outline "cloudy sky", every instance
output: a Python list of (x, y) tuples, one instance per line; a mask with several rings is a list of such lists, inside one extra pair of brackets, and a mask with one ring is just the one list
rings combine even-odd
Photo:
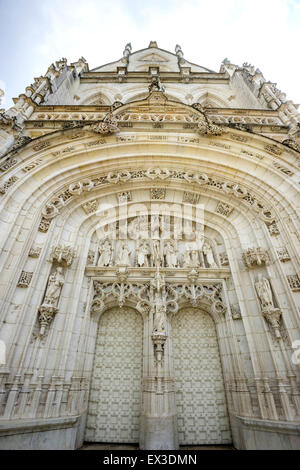
[(236, 64), (250, 62), (262, 71), (266, 79), (277, 83), (278, 88), (285, 92), (295, 103), (300, 103), (300, 88), (299, 84), (300, 68), (299, 52), (300, 38), (300, 0), (95, 0), (0, 0), (0, 88), (5, 89), (5, 96), (1, 106), (6, 108), (12, 105), (11, 99), (23, 92), (26, 86), (33, 82), (33, 78), (44, 74), (51, 63), (65, 56), (70, 63), (82, 56), (87, 60), (91, 69), (108, 62), (120, 59), (126, 42), (131, 42), (134, 51), (148, 46), (150, 40), (156, 40), (159, 47), (173, 52), (176, 44), (180, 44), (187, 60), (197, 63), (218, 72), (222, 60), (226, 57)]

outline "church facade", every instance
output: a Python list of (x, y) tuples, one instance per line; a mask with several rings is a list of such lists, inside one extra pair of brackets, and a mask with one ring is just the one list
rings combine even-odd
[(299, 216), (300, 116), (295, 105), (251, 64), (235, 65), (225, 58), (218, 73), (187, 61), (179, 45), (174, 53), (161, 49), (154, 40), (147, 48), (134, 52), (128, 43), (120, 60), (90, 70), (84, 57), (69, 65), (65, 58), (51, 65), (44, 76), (38, 77), (14, 102), (14, 107), (0, 112), (0, 280), (0, 449), (77, 449), (85, 442), (138, 444), (140, 449), (177, 449), (181, 446), (231, 444), (238, 449), (300, 449), (300, 221)]

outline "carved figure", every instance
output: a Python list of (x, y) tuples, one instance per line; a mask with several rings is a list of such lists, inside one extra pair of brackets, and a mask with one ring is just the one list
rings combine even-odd
[(120, 245), (117, 254), (116, 259), (116, 263), (117, 265), (121, 265), (130, 266), (130, 259), (129, 257), (131, 252), (128, 246), (127, 242), (123, 241)]
[(267, 309), (271, 309), (274, 308), (272, 292), (269, 280), (260, 274), (258, 278), (258, 280), (255, 284), (255, 285), (263, 310)]
[(166, 266), (171, 267), (177, 267), (178, 263), (177, 256), (177, 252), (173, 244), (169, 241), (166, 246), (164, 252), (166, 260)]
[(63, 274), (63, 268), (61, 267), (57, 267), (55, 272), (49, 276), (48, 284), (43, 305), (49, 305), (53, 307), (57, 307), (61, 292), (63, 286), (65, 281)]
[(111, 266), (112, 264), (112, 248), (111, 244), (108, 240), (104, 240), (106, 241), (99, 247), (99, 251), (100, 255), (98, 262), (98, 266)]
[(140, 267), (144, 266), (148, 267), (149, 265), (149, 259), (148, 259), (150, 252), (148, 243), (145, 241), (141, 241), (138, 247), (137, 252), (137, 263)]
[(209, 267), (214, 268), (216, 268), (217, 267), (211, 247), (208, 243), (204, 243), (203, 248), (203, 252), (206, 256), (207, 264), (208, 262)]

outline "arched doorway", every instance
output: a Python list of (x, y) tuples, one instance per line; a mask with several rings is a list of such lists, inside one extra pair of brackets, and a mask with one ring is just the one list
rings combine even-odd
[(93, 373), (90, 395), (85, 439), (90, 442), (135, 443), (139, 441), (140, 400), (141, 392), (143, 321), (141, 315), (131, 308), (114, 308), (105, 312), (101, 318), (97, 337)]
[(220, 444), (231, 443), (231, 437), (220, 358), (215, 327), (213, 320), (206, 312), (195, 308), (185, 308), (174, 316), (172, 323), (173, 357), (177, 416), (179, 445)]

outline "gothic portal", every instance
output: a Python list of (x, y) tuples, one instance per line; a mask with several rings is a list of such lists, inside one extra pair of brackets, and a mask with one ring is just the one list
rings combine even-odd
[(37, 78), (14, 102), (14, 107), (0, 113), (0, 264), (0, 449), (76, 449), (84, 442), (135, 443), (142, 449), (177, 449), (182, 445), (232, 444), (237, 449), (300, 449), (300, 306), (299, 221), (300, 116), (295, 105), (254, 67), (246, 63), (239, 67), (225, 58), (218, 73), (187, 61), (179, 45), (173, 53), (163, 50), (153, 40), (147, 48), (134, 52), (128, 43), (120, 60), (90, 70), (84, 57), (69, 65), (65, 58), (51, 65), (44, 76)]

